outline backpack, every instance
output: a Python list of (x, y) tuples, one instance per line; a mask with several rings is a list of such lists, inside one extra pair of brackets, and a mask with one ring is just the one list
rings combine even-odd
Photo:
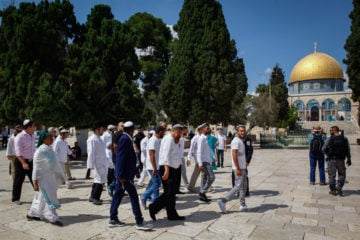
[(348, 149), (348, 144), (344, 136), (340, 135), (338, 136), (331, 136), (330, 141), (329, 139), (329, 144), (328, 148), (329, 148), (328, 154), (330, 159), (332, 158), (339, 159), (345, 159)]
[(249, 163), (251, 161), (253, 153), (253, 149), (252, 142), (251, 138), (247, 136), (245, 136), (245, 138), (243, 140), (245, 147), (246, 162)]
[(314, 154), (318, 154), (322, 153), (322, 148), (324, 144), (324, 142), (322, 138), (322, 135), (318, 134), (313, 134), (313, 139), (311, 140), (310, 147), (310, 152)]

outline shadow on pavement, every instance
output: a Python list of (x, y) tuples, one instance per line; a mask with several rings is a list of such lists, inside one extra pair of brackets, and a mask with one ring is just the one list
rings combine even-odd
[(283, 204), (277, 205), (279, 204), (263, 204), (257, 207), (251, 208), (249, 208), (247, 210), (247, 212), (254, 212), (263, 213), (267, 211), (276, 209), (281, 208), (286, 208), (290, 206)]
[(356, 195), (360, 195), (360, 190), (343, 190), (344, 197), (345, 196)]
[(253, 190), (255, 191), (250, 191), (250, 196), (261, 196), (268, 197), (275, 196), (279, 195), (279, 191), (267, 190)]
[(79, 223), (92, 221), (96, 219), (106, 219), (110, 218), (108, 216), (89, 214), (78, 214), (80, 215), (72, 216), (60, 216), (61, 220), (65, 226), (73, 224), (77, 224)]

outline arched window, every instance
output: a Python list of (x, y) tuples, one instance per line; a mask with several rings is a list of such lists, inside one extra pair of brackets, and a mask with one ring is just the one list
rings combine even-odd
[(325, 110), (335, 110), (336, 106), (335, 108), (335, 103), (332, 99), (328, 98), (324, 100), (322, 104), (322, 109)]
[(298, 111), (303, 111), (304, 109), (304, 103), (300, 100), (296, 100), (293, 104), (293, 105), (296, 109)]
[(320, 106), (317, 100), (313, 99), (312, 99), (308, 101), (306, 109), (309, 110), (311, 110), (312, 107), (319, 107)]
[(347, 111), (347, 112), (351, 111), (351, 103), (349, 99), (345, 98), (341, 98), (338, 103), (338, 111)]

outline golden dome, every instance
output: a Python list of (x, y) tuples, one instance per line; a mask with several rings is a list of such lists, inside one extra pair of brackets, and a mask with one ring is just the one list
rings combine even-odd
[(343, 71), (339, 63), (332, 57), (324, 53), (316, 52), (316, 49), (315, 52), (306, 56), (299, 61), (294, 67), (292, 71), (290, 76), (290, 80), (289, 84), (296, 82), (308, 80), (319, 79), (343, 79)]

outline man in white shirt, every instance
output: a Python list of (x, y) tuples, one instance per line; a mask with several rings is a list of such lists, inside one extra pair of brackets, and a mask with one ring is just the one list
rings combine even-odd
[(156, 214), (165, 207), (166, 207), (167, 216), (168, 220), (185, 220), (185, 217), (179, 216), (175, 208), (176, 202), (177, 183), (178, 179), (177, 177), (178, 171), (181, 171), (181, 164), (179, 140), (182, 135), (182, 125), (176, 123), (172, 128), (172, 130), (170, 134), (165, 135), (161, 142), (159, 154), (160, 175), (162, 176), (162, 182), (164, 191), (153, 203), (149, 205), (149, 209), (150, 217), (156, 222)]
[(13, 181), (15, 178), (15, 160), (16, 156), (15, 149), (15, 139), (16, 135), (22, 131), (22, 127), (19, 125), (17, 125), (14, 130), (13, 135), (9, 138), (7, 147), (6, 152), (6, 156), (10, 162), (10, 173), (12, 177)]
[(102, 200), (100, 199), (102, 192), (103, 188), (103, 184), (107, 182), (108, 164), (106, 154), (106, 146), (101, 137), (103, 133), (104, 129), (100, 122), (94, 122), (92, 128), (94, 133), (88, 138), (87, 142), (88, 168), (94, 169), (94, 179), (90, 196), (89, 201), (96, 205), (102, 205)]
[(188, 131), (187, 127), (185, 126), (183, 126), (182, 136), (179, 141), (180, 145), (180, 155), (182, 162), (181, 167), (181, 171), (179, 172), (178, 181), (178, 187), (177, 194), (183, 194), (185, 193), (180, 191), (181, 178), (182, 178), (184, 185), (185, 188), (187, 188), (189, 184), (188, 178), (187, 177), (186, 168), (188, 164), (188, 161), (185, 161), (184, 153), (185, 143), (185, 136), (187, 135)]
[(155, 132), (156, 131), (152, 130), (148, 132), (147, 136), (140, 141), (140, 153), (141, 151), (140, 158), (141, 162), (143, 165), (142, 172), (141, 170), (139, 181), (138, 179), (137, 185), (140, 187), (144, 187), (145, 184), (144, 183), (145, 179), (148, 174), (148, 172), (146, 166), (147, 161), (146, 160), (148, 157), (147, 148), (149, 140), (154, 134)]
[(199, 197), (200, 201), (209, 202), (211, 201), (206, 195), (207, 190), (208, 191), (215, 179), (215, 176), (211, 168), (212, 162), (212, 158), (211, 158), (213, 154), (209, 146), (206, 135), (210, 133), (211, 130), (209, 124), (205, 123), (199, 126), (199, 128), (201, 134), (198, 139), (197, 146), (197, 160), (199, 165), (199, 169), (202, 173), (202, 178), (200, 188)]
[(218, 133), (217, 138), (218, 139), (217, 146), (217, 150), (216, 148), (217, 154), (217, 167), (219, 167), (223, 168), (224, 166), (224, 151), (226, 151), (226, 137), (223, 133), (223, 129), (221, 128)]
[(70, 166), (69, 166), (67, 170), (66, 164), (68, 164), (69, 165), (68, 155), (72, 155), (73, 154), (71, 150), (68, 145), (68, 143), (66, 140), (68, 136), (69, 131), (67, 129), (63, 128), (60, 130), (60, 134), (56, 139), (53, 144), (53, 149), (56, 154), (60, 164), (64, 172), (64, 175), (66, 172), (67, 178), (66, 184), (69, 189), (73, 188), (72, 187), (72, 186), (68, 180), (74, 180), (76, 179), (71, 176)]
[(236, 130), (237, 135), (234, 138), (231, 143), (232, 167), (232, 171), (234, 172), (235, 178), (235, 184), (233, 188), (226, 194), (224, 198), (218, 200), (218, 204), (220, 209), (223, 213), (226, 213), (226, 202), (230, 200), (235, 193), (240, 192), (240, 211), (243, 211), (247, 209), (247, 206), (245, 202), (245, 197), (247, 185), (246, 156), (245, 145), (243, 141), (246, 133), (246, 127), (243, 125), (239, 125)]
[(104, 132), (102, 136), (101, 134), (101, 138), (105, 144), (106, 147), (107, 145), (107, 143), (110, 142), (111, 144), (112, 140), (112, 135), (115, 129), (115, 126), (110, 124), (110, 125), (107, 126), (107, 131)]
[(198, 178), (200, 174), (199, 167), (196, 156), (197, 152), (197, 142), (199, 135), (200, 137), (200, 132), (198, 128), (197, 127), (195, 136), (191, 139), (190, 146), (187, 157), (188, 162), (186, 163), (190, 163), (191, 157), (194, 157), (195, 164), (192, 175), (191, 176), (189, 184), (187, 188), (189, 192), (195, 192), (195, 185)]
[(166, 131), (165, 127), (158, 126), (155, 131), (155, 132), (149, 140), (147, 147), (147, 153), (146, 161), (144, 165), (146, 169), (151, 177), (151, 180), (148, 187), (141, 197), (141, 202), (144, 209), (147, 209), (146, 204), (147, 199), (152, 195), (152, 201), (156, 200), (159, 196), (159, 189), (161, 185), (161, 179), (159, 171), (159, 156), (161, 141)]

